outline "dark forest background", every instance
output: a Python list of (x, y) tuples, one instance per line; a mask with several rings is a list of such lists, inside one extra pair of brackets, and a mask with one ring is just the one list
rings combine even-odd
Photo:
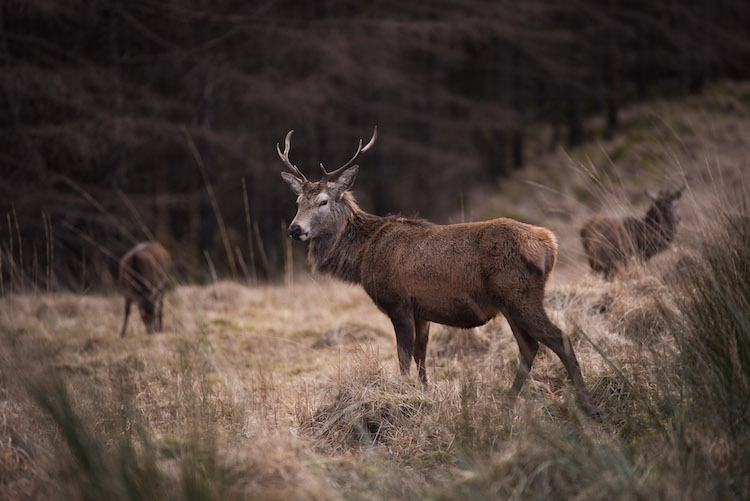
[[(744, 79), (750, 75), (750, 2), (723, 0), (616, 0), (434, 1), (429, 2), (325, 0), (267, 1), (5, 0), (0, 11), (0, 259), (3, 284), (24, 283), (47, 289), (109, 286), (115, 257), (140, 240), (156, 237), (172, 251), (181, 278), (206, 281), (212, 275), (267, 278), (279, 276), (289, 253), (283, 228), (295, 212), (294, 199), (279, 176), (283, 167), (274, 149), (289, 129), (295, 129), (290, 159), (315, 180), (319, 161), (332, 168), (349, 160), (360, 138), (368, 139), (376, 123), (380, 133), (376, 146), (362, 157), (356, 193), (364, 209), (377, 213), (416, 213), (440, 221), (459, 210), (462, 195), (480, 184), (495, 183), (533, 157), (562, 144), (571, 149), (589, 140), (617, 134), (619, 109), (626, 104), (656, 96), (676, 96), (696, 91), (716, 79)], [(602, 127), (587, 126), (590, 116), (603, 116)]]

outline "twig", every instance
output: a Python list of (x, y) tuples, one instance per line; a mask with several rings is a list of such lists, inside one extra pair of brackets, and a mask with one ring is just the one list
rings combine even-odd
[(270, 268), (268, 258), (264, 246), (257, 222), (258, 221), (253, 221), (253, 228), (258, 246), (260, 256), (263, 267), (267, 277), (270, 273)]
[(153, 233), (149, 229), (145, 224), (142, 219), (139, 213), (135, 207), (132, 202), (125, 193), (118, 189), (116, 191), (121, 200), (132, 214), (139, 226), (142, 232), (146, 235), (149, 240), (155, 240)]
[(257, 283), (257, 278), (255, 256), (251, 226), (251, 219), (249, 207), (249, 201), (248, 197), (245, 177), (242, 177), (243, 198), (244, 204), (246, 228), (248, 237), (248, 241), (250, 256), (250, 262), (253, 284)]
[[(23, 255), (23, 247), (19, 224), (14, 202), (13, 204), (12, 202), (11, 207), (15, 224), (19, 251), (19, 261), (18, 261), (21, 272), (23, 273), (24, 268), (23, 263), (24, 262)], [(22, 286), (25, 290), (25, 280)]]
[(246, 279), (246, 280), (250, 280), (249, 272), (244, 259), (241, 253), (239, 246), (235, 246), (235, 251), (237, 259), (238, 262), (241, 268)]
[(129, 238), (134, 244), (138, 240), (122, 223), (122, 222), (109, 211), (87, 191), (77, 183), (65, 175), (61, 176), (62, 180), (76, 191), (87, 201), (101, 213), (105, 216)]
[[(10, 213), (6, 213), (7, 220), (8, 224), (9, 236), (9, 256), (11, 260), (11, 264), (13, 259), (13, 236), (12, 225), (10, 217)], [(9, 272), (10, 286), (10, 292), (13, 293), (14, 280), (13, 279), (14, 270), (14, 266), (11, 265)], [(45, 233), (46, 231), (46, 225), (45, 227)]]
[(209, 267), (209, 270), (212, 277), (214, 292), (214, 299), (218, 299), (218, 292), (216, 286), (217, 281), (218, 281), (216, 273), (215, 268), (208, 252), (205, 248), (203, 251), (203, 253)]

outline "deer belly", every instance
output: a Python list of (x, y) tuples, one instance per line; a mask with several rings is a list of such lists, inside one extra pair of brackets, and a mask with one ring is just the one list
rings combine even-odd
[(426, 308), (422, 307), (418, 309), (418, 316), (422, 319), (441, 324), (462, 328), (470, 328), (479, 326), (485, 324), (499, 313), (499, 309), (493, 306), (479, 303), (470, 299), (465, 300), (457, 300), (447, 302), (437, 307), (437, 305)]

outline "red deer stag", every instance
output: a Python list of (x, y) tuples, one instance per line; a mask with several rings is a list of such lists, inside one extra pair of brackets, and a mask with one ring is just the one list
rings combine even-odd
[(122, 257), (119, 264), (119, 283), (122, 293), (125, 297), (125, 316), (120, 336), (125, 336), (129, 316), (132, 302), (136, 302), (148, 333), (160, 332), (162, 328), (163, 299), (167, 273), (171, 261), (168, 251), (160, 244), (156, 242), (142, 242), (135, 246)]
[(382, 217), (367, 213), (359, 208), (350, 191), (359, 169), (354, 163), (360, 154), (368, 150), (376, 140), (377, 128), (364, 148), (361, 139), (354, 157), (341, 167), (328, 173), (321, 163), (323, 178), (311, 183), (289, 159), (291, 131), (286, 135), (284, 153), (277, 147), (278, 154), (291, 173), (282, 172), (282, 176), (297, 196), (298, 211), (288, 230), (292, 239), (309, 241), (308, 260), (316, 270), (362, 286), (380, 310), (388, 315), (394, 327), (401, 374), (408, 375), (413, 355), (422, 383), (427, 382), (425, 361), (430, 321), (466, 329), (481, 326), (501, 312), (508, 321), (520, 348), (520, 364), (510, 391), (511, 398), (515, 399), (527, 377), (541, 342), (555, 352), (564, 365), (575, 387), (582, 406), (591, 413), (594, 409), (569, 337), (548, 318), (543, 306), (545, 284), (556, 261), (556, 237), (546, 229), (503, 218), (482, 222), (447, 225), (436, 225), (424, 220), (392, 216)]
[(588, 220), (580, 230), (582, 244), (590, 266), (594, 272), (602, 273), (605, 279), (610, 279), (615, 272), (634, 255), (643, 264), (655, 255), (667, 249), (674, 239), (678, 223), (681, 219), (677, 212), (677, 204), (685, 186), (673, 191), (661, 190), (656, 197), (647, 192), (647, 197), (653, 202), (643, 219), (632, 218), (616, 219), (596, 216)]

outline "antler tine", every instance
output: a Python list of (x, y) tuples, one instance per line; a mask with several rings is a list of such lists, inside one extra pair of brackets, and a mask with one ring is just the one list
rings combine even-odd
[(326, 181), (341, 173), (353, 165), (355, 161), (361, 153), (370, 149), (374, 143), (377, 137), (377, 126), (375, 126), (372, 137), (365, 147), (362, 146), (363, 142), (361, 138), (359, 141), (357, 151), (349, 161), (341, 167), (331, 172), (326, 171), (322, 163), (320, 165), (323, 175), (322, 181)]
[(283, 154), (280, 149), (279, 144), (276, 145), (278, 155), (282, 160), (287, 167), (295, 176), (304, 181), (307, 181), (307, 179), (297, 167), (293, 165), (289, 159), (288, 155), (290, 150), (290, 141), (292, 134), (295, 130), (291, 130), (286, 134), (285, 141), (285, 148)]
[(361, 151), (364, 152), (368, 151), (372, 146), (375, 142), (377, 138), (377, 124), (374, 128), (373, 134), (370, 140), (367, 144)]

